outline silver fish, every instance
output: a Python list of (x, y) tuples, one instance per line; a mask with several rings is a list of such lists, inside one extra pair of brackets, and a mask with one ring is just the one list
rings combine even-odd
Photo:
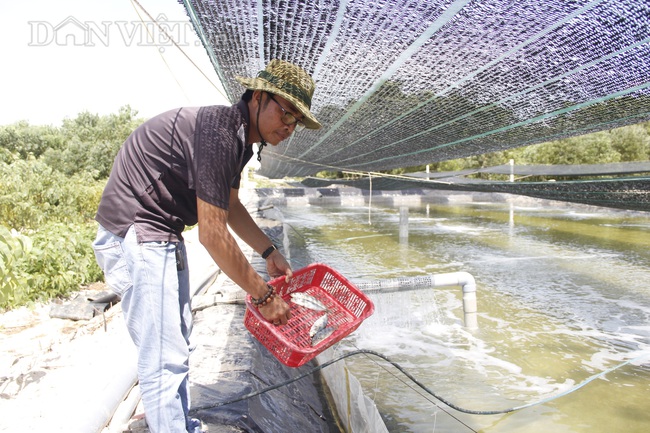
[(323, 329), (318, 332), (312, 337), (311, 342), (312, 346), (315, 346), (330, 336), (336, 329), (336, 327), (328, 327)]
[(327, 326), (328, 318), (327, 314), (324, 314), (313, 323), (310, 330), (310, 337), (314, 338), (313, 337)]
[(301, 292), (296, 292), (291, 294), (292, 302), (298, 305), (317, 311), (327, 311), (326, 306), (320, 301), (314, 297), (305, 293)]

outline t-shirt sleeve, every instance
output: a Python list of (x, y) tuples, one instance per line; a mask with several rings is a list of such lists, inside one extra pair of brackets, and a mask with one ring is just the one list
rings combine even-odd
[(195, 141), (196, 173), (195, 183), (198, 198), (220, 208), (228, 210), (229, 206), (230, 190), (233, 184), (233, 180), (239, 176), (239, 167), (241, 158), (240, 151), (240, 141), (237, 135), (237, 130), (231, 115), (225, 110), (202, 110), (197, 121), (196, 137)]

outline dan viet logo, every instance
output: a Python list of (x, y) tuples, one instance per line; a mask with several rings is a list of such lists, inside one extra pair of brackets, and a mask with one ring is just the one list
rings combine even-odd
[(200, 44), (194, 34), (194, 30), (190, 22), (176, 21), (169, 21), (163, 13), (156, 17), (156, 22), (150, 21), (83, 21), (73, 16), (69, 16), (58, 23), (54, 24), (48, 21), (29, 21), (30, 35), (29, 46), (39, 47), (52, 45), (74, 47), (90, 47), (103, 46), (107, 47), (111, 44), (121, 44), (127, 46), (158, 46), (162, 52), (166, 46), (171, 46), (174, 42), (180, 46), (188, 46), (192, 43)]

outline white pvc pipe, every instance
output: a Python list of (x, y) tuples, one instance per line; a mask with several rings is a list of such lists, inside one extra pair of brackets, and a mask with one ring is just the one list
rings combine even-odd
[(473, 330), (478, 329), (477, 312), (476, 284), (473, 276), (466, 272), (456, 272), (452, 273), (437, 274), (413, 277), (404, 277), (393, 279), (378, 280), (369, 282), (355, 283), (360, 290), (367, 292), (376, 291), (407, 290), (425, 288), (438, 287), (461, 286), (463, 293), (463, 300), (464, 322), (466, 328)]
[(121, 433), (128, 430), (128, 424), (141, 400), (141, 396), (139, 388), (139, 385), (135, 385), (131, 390), (126, 398), (118, 407), (113, 415), (107, 428), (108, 433)]
[(66, 420), (70, 425), (67, 431), (71, 433), (97, 433), (102, 431), (107, 425), (117, 409), (137, 382), (137, 361), (135, 347), (127, 335), (123, 344), (117, 347), (113, 354), (102, 359), (105, 365), (96, 381), (86, 385), (92, 388), (90, 395), (80, 391), (79, 401), (75, 403), (68, 401), (75, 413), (74, 421)]

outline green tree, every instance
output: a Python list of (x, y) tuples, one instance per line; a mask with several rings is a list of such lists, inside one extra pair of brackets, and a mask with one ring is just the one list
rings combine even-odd
[[(0, 148), (10, 153), (17, 154), (20, 158), (24, 159), (31, 155), (38, 157), (44, 153), (47, 149), (61, 150), (64, 146), (65, 138), (58, 128), (51, 126), (33, 126), (24, 120), (10, 125), (0, 126)], [(7, 161), (6, 157), (2, 159)]]
[(110, 173), (113, 161), (123, 142), (117, 140), (96, 142), (86, 141), (81, 141), (76, 137), (69, 139), (65, 148), (61, 150), (48, 149), (42, 156), (43, 161), (49, 166), (69, 176), (82, 173), (86, 173), (97, 179), (106, 179)]
[(45, 152), (44, 157), (48, 165), (68, 175), (83, 172), (91, 173), (96, 179), (107, 178), (110, 173), (113, 161), (120, 147), (131, 133), (144, 120), (136, 118), (137, 112), (128, 105), (120, 108), (118, 114), (111, 114), (107, 116), (101, 116), (87, 112), (83, 112), (73, 119), (67, 119), (63, 121), (62, 132), (66, 140), (66, 147), (60, 151), (52, 149)]
[(541, 144), (531, 146), (526, 149), (523, 154), (527, 163), (534, 164), (564, 164), (568, 165), (575, 164), (594, 164), (620, 162), (620, 155), (613, 146), (608, 132), (598, 132), (579, 137), (573, 137)]
[(76, 138), (83, 142), (89, 142), (116, 141), (122, 143), (138, 125), (142, 123), (142, 119), (137, 118), (137, 111), (127, 105), (120, 108), (117, 114), (111, 114), (102, 116), (85, 111), (78, 114), (76, 118), (63, 120), (61, 129), (63, 134), (67, 139)]
[(619, 153), (621, 161), (638, 161), (647, 160), (649, 156), (650, 146), (650, 138), (649, 131), (642, 125), (632, 125), (615, 129), (610, 131), (610, 135), (613, 149)]

